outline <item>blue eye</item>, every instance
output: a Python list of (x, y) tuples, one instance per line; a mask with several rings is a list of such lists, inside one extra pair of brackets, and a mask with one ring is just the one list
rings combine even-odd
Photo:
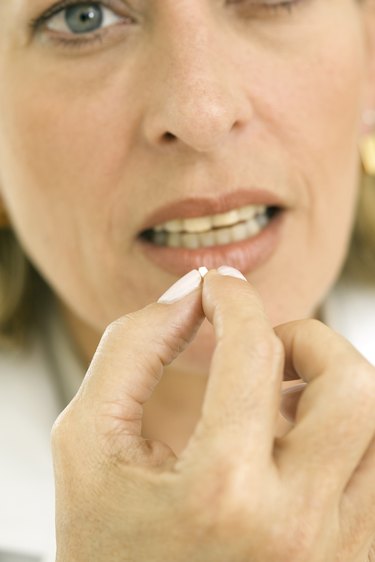
[(77, 35), (80, 34), (88, 34), (124, 20), (115, 14), (112, 10), (108, 9), (97, 3), (79, 3), (62, 9), (49, 17), (46, 23), (46, 28), (53, 31), (69, 33)]
[(77, 6), (73, 6), (65, 10), (65, 25), (74, 33), (84, 33), (97, 30), (103, 24), (103, 13), (100, 6), (92, 5), (79, 5)]

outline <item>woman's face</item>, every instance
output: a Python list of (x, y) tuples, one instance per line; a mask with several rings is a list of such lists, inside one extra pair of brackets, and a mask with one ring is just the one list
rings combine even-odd
[[(14, 227), (28, 255), (59, 296), (79, 339), (87, 341), (86, 354), (109, 322), (156, 299), (180, 274), (202, 264), (212, 268), (224, 263), (240, 268), (261, 293), (273, 324), (312, 314), (338, 275), (347, 249), (357, 197), (359, 172), (358, 145), (363, 110), (372, 106), (366, 4), (352, 0), (156, 0), (117, 0), (80, 3), (45, 0), (2, 0), (0, 7), (1, 34), (0, 39), (0, 192)], [(212, 216), (235, 209), (241, 212), (220, 218), (243, 226), (224, 228), (219, 219), (168, 225), (173, 229), (194, 231), (190, 236), (158, 233), (160, 243), (140, 241), (140, 232), (174, 219)], [(201, 369), (214, 344), (210, 328), (204, 325), (191, 349), (181, 357), (179, 367)], [(282, 208), (270, 222), (250, 218), (256, 205)], [(189, 245), (215, 244), (204, 249), (185, 249)], [(252, 240), (236, 242), (234, 236), (252, 236)], [(193, 233), (208, 228), (206, 235)]]

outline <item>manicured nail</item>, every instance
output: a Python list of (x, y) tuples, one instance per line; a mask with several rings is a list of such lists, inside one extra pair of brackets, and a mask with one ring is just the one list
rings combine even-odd
[(284, 389), (281, 391), (282, 396), (290, 394), (294, 394), (298, 392), (301, 392), (306, 388), (307, 384), (306, 382), (302, 382)]
[(282, 391), (281, 396), (280, 412), (283, 417), (290, 423), (294, 423), (297, 407), (300, 397), (300, 396), (306, 387), (308, 383), (300, 383), (288, 388), (287, 388)]
[(158, 303), (166, 304), (170, 304), (180, 300), (187, 295), (196, 289), (201, 285), (202, 281), (202, 274), (196, 269), (191, 271), (185, 275), (181, 278), (174, 284), (158, 299)]
[(241, 279), (247, 281), (246, 277), (238, 270), (230, 266), (229, 266), (223, 265), (225, 266), (220, 266), (217, 270), (218, 273), (224, 276), (229, 276)]

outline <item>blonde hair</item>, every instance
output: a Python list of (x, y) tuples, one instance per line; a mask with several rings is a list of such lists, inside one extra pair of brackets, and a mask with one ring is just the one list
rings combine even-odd
[(49, 291), (47, 286), (26, 257), (14, 233), (9, 229), (0, 229), (0, 347), (21, 346), (25, 347), (28, 343), (30, 328), (34, 325), (34, 321), (37, 317), (39, 304), (42, 304), (42, 295)]
[(346, 262), (343, 268), (342, 275), (367, 283), (375, 284), (375, 177), (363, 175), (360, 190), (355, 226), (352, 234), (350, 246)]
[[(3, 229), (0, 233), (0, 346), (18, 345), (27, 343), (30, 330), (34, 324), (46, 295), (50, 290), (26, 257), (16, 237), (12, 231)], [(343, 267), (342, 275), (349, 276), (366, 282), (375, 283), (375, 179), (364, 175), (358, 201), (357, 217), (346, 262)]]

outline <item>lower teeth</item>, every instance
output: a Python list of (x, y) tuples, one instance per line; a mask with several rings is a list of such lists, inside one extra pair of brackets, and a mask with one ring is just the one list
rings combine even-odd
[(171, 233), (164, 231), (157, 232), (153, 230), (148, 231), (142, 236), (149, 241), (159, 246), (193, 249), (203, 248), (218, 245), (224, 245), (244, 240), (255, 236), (267, 226), (275, 212), (268, 211), (259, 215), (254, 218), (244, 222), (238, 223), (230, 227), (215, 229), (202, 233), (187, 233), (181, 232), (175, 233)]

